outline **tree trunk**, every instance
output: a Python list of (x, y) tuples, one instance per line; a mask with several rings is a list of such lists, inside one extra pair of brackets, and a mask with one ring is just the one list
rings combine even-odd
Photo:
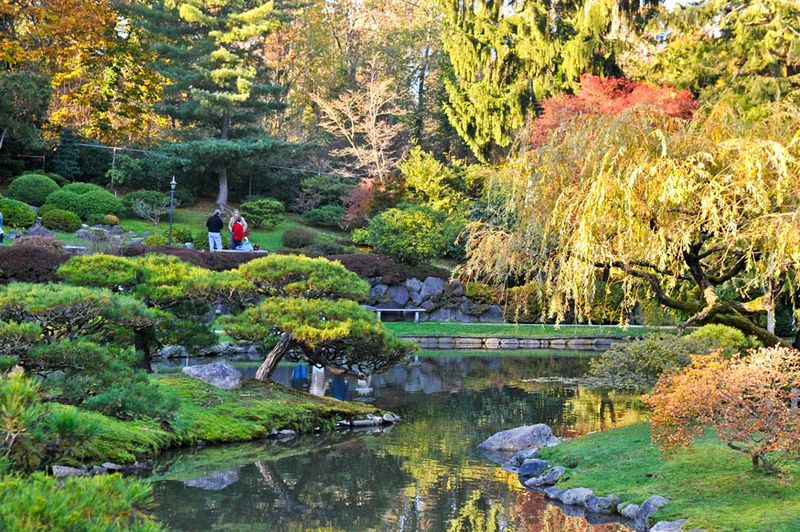
[(147, 328), (134, 330), (134, 344), (136, 352), (141, 352), (142, 354), (141, 358), (134, 364), (134, 369), (142, 369), (148, 373), (152, 373), (150, 345), (150, 341), (154, 334), (152, 326)]
[(283, 333), (278, 343), (267, 355), (265, 360), (256, 373), (255, 378), (261, 381), (268, 381), (279, 363), (288, 350), (290, 346), (292, 339), (291, 335), (287, 333)]
[[(227, 167), (224, 166), (218, 170), (219, 188), (218, 194), (216, 202), (223, 209), (227, 204), (228, 196), (228, 188)], [(230, 122), (230, 116), (227, 112), (223, 114), (220, 139), (224, 141), (229, 140)]]

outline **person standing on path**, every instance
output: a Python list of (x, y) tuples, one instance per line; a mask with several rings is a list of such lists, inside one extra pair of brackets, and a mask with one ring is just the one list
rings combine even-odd
[(234, 209), (231, 217), (228, 224), (228, 229), (233, 233), (233, 227), (235, 222), (238, 221), (242, 225), (242, 229), (245, 234), (247, 231), (247, 223), (244, 217), (240, 213), (238, 209)]
[(235, 220), (232, 226), (232, 236), (231, 249), (237, 250), (242, 244), (245, 234), (244, 226), (240, 220)]
[(221, 251), (223, 248), (222, 246), (221, 231), (224, 226), (222, 219), (220, 218), (221, 210), (216, 209), (213, 215), (208, 218), (206, 224), (208, 231), (209, 252)]
[(3, 216), (1, 211), (0, 214), (0, 243), (2, 243), (4, 239), (4, 232), (2, 228), (3, 220)]

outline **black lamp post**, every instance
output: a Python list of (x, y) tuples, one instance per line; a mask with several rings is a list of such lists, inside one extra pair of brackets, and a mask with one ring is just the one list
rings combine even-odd
[(169, 225), (168, 246), (169, 244), (171, 247), (172, 241), (173, 217), (174, 199), (174, 195), (176, 184), (175, 176), (173, 175), (170, 185), (171, 192), (170, 199), (170, 210)]

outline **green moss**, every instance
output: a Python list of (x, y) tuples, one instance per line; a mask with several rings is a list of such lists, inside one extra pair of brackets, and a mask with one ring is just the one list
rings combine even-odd
[[(241, 388), (230, 390), (219, 389), (181, 374), (151, 376), (155, 383), (170, 390), (180, 398), (181, 404), (170, 423), (159, 424), (142, 421), (122, 421), (88, 411), (87, 416), (95, 417), (103, 429), (101, 433), (73, 452), (62, 462), (71, 465), (100, 463), (107, 461), (123, 464), (151, 457), (168, 448), (191, 445), (200, 440), (215, 443), (247, 441), (263, 437), (272, 429), (291, 429), (301, 432), (311, 432), (317, 428), (332, 429), (337, 421), (376, 412), (373, 406), (344, 402), (330, 398), (310, 396), (275, 383), (246, 380)], [(59, 408), (75, 408), (69, 406), (55, 405)]]
[[(573, 466), (557, 486), (561, 488), (588, 487), (599, 495), (617, 494), (624, 501), (640, 503), (652, 495), (661, 495), (669, 499), (670, 503), (652, 517), (657, 520), (689, 519), (689, 526), (713, 531), (729, 530), (770, 531), (800, 529), (800, 516), (797, 512), (797, 501), (800, 496), (800, 482), (781, 483), (781, 479), (752, 469), (750, 459), (741, 453), (728, 449), (710, 432), (690, 448), (679, 450), (675, 455), (665, 456), (650, 441), (650, 423), (637, 423), (629, 426), (587, 435), (552, 448), (543, 449), (542, 456), (551, 463)], [(800, 475), (800, 465), (791, 464), (785, 474), (796, 476)]]

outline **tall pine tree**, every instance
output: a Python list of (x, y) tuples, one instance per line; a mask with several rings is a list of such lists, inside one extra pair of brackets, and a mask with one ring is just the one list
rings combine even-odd
[(150, 32), (158, 59), (155, 67), (169, 80), (160, 109), (183, 134), (183, 153), (190, 153), (193, 161), (208, 169), (213, 169), (218, 176), (219, 186), (216, 202), (224, 206), (228, 201), (228, 172), (231, 165), (245, 152), (252, 152), (252, 148), (269, 150), (279, 144), (266, 137), (258, 126), (264, 115), (281, 107), (275, 96), (284, 89), (270, 80), (260, 52), (265, 38), (280, 25), (280, 14), (276, 12), (272, 0), (198, 0), (184, 3), (160, 0), (155, 2), (130, 6), (131, 15)]

